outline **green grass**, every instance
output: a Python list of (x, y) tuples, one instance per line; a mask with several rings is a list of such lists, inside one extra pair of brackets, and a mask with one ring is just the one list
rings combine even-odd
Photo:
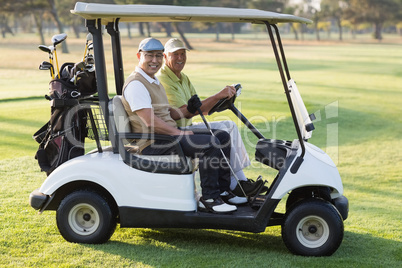
[[(39, 216), (28, 204), (29, 193), (40, 186), (45, 177), (33, 158), (38, 145), (32, 138), (33, 133), (49, 120), (49, 103), (42, 97), (47, 94), (49, 73), (38, 69), (39, 62), (47, 59), (47, 55), (36, 48), (37, 36), (25, 35), (0, 40), (0, 171), (0, 267), (129, 267), (331, 267), (400, 267), (402, 263), (402, 237), (401, 180), (402, 168), (401, 141), (402, 127), (400, 102), (402, 98), (402, 51), (398, 42), (378, 44), (348, 43), (285, 42), (287, 56), (292, 76), (296, 81), (309, 110), (319, 115), (311, 142), (326, 150), (337, 164), (344, 183), (345, 194), (350, 202), (350, 214), (345, 223), (345, 237), (339, 249), (333, 256), (325, 258), (308, 258), (291, 255), (283, 244), (279, 227), (271, 227), (259, 234), (217, 230), (145, 229), (117, 229), (109, 242), (102, 245), (84, 245), (68, 243), (58, 233), (54, 212), (45, 212)], [(244, 91), (237, 101), (238, 108), (268, 137), (287, 139), (296, 138), (273, 57), (266, 55), (271, 52), (266, 39), (259, 35), (260, 39), (217, 43), (211, 38), (190, 36), (196, 50), (189, 52), (186, 70), (201, 97), (206, 97), (228, 84), (241, 82)], [(139, 42), (137, 38), (132, 40), (123, 39), (125, 74), (129, 74), (135, 66), (135, 48)], [(82, 55), (84, 41), (68, 37), (70, 54), (59, 54), (59, 61), (78, 61)], [(247, 175), (254, 177), (261, 174), (272, 182), (274, 172), (253, 161), (253, 167), (246, 170)], [(247, 148), (251, 158), (256, 138), (242, 127)], [(241, 124), (228, 111), (213, 115), (216, 120), (230, 118)], [(327, 143), (334, 133), (327, 129), (332, 126), (338, 127), (338, 140)], [(108, 77), (112, 77), (113, 69), (108, 58)], [(111, 93), (114, 84), (110, 82), (109, 86)]]

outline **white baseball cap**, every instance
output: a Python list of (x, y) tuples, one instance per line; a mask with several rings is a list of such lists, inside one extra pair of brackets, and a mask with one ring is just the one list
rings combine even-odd
[(170, 52), (174, 52), (181, 49), (189, 50), (180, 39), (176, 38), (172, 38), (167, 41), (165, 45), (165, 51), (163, 52), (167, 53)]

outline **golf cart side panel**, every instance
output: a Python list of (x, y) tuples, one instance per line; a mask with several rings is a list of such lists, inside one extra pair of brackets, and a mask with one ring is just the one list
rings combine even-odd
[(120, 159), (118, 154), (114, 154), (112, 152), (94, 153), (72, 159), (59, 167), (48, 177), (39, 190), (42, 194), (52, 195), (61, 187), (70, 183), (86, 181), (100, 185), (109, 192), (116, 202), (117, 206), (138, 207), (143, 207), (155, 209), (167, 209), (183, 211), (196, 211), (196, 204), (194, 194), (194, 185), (193, 174), (177, 175), (161, 174), (141, 171), (128, 166)]
[[(342, 196), (343, 192), (343, 187), (340, 175), (335, 165), (329, 156), (323, 151), (317, 147), (305, 141), (305, 154), (302, 162), (296, 173), (286, 172), (281, 182), (271, 197), (275, 199), (280, 199), (286, 195), (291, 190), (302, 187), (315, 185), (316, 186), (327, 186), (335, 190), (331, 195), (332, 198), (336, 198)], [(298, 157), (292, 160), (292, 165), (294, 165)], [(299, 147), (298, 154), (299, 156), (301, 154), (301, 150)]]

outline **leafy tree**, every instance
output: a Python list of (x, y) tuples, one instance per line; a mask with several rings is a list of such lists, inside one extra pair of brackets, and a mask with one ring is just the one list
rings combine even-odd
[(79, 16), (74, 15), (69, 12), (74, 8), (76, 1), (74, 0), (57, 0), (55, 4), (58, 11), (60, 22), (67, 26), (71, 26), (74, 32), (76, 37), (79, 38), (80, 33), (80, 29), (84, 24), (84, 19)]
[[(58, 27), (60, 33), (65, 31), (63, 25), (60, 20), (58, 14), (55, 0), (29, 0), (25, 1), (21, 0), (16, 0), (12, 1), (6, 0), (1, 0), (0, 4), (2, 4), (7, 8), (2, 10), (4, 11), (12, 12), (15, 14), (31, 14), (33, 17), (37, 27), (39, 34), (41, 43), (44, 44), (45, 42), (43, 34), (43, 25), (42, 25), (44, 14), (50, 14), (56, 23)], [(62, 50), (64, 53), (68, 53), (67, 44), (66, 42), (62, 42)]]
[[(198, 1), (194, 0), (139, 0), (116, 0), (114, 1), (118, 4), (138, 4), (161, 5), (182, 5), (186, 6), (193, 5), (197, 5)], [(169, 24), (171, 23), (161, 23), (160, 25), (166, 29), (166, 32), (168, 36), (171, 34), (171, 26), (180, 34), (181, 38), (186, 45), (189, 49), (192, 49), (192, 47), (186, 38), (183, 31), (181, 29), (177, 23)], [(146, 27), (148, 32), (148, 36), (150, 36), (150, 30), (149, 23), (139, 23), (139, 30), (141, 35), (145, 37), (145, 34), (143, 28), (145, 24)]]
[[(288, 14), (292, 14), (297, 15), (298, 11), (298, 10), (300, 7), (296, 5), (297, 6), (286, 6), (284, 10), (284, 13)], [(292, 30), (295, 36), (295, 40), (297, 40), (299, 39), (298, 34), (298, 32), (294, 23), (289, 23), (290, 27)]]
[(43, 22), (42, 18), (44, 17), (44, 14), (46, 11), (47, 4), (43, 1), (38, 1), (30, 0), (28, 1), (27, 2), (27, 6), (31, 11), (35, 21), (37, 28), (41, 41), (42, 44), (46, 43), (45, 42), (43, 32)]
[[(82, 31), (84, 24), (84, 20), (82, 17), (75, 15), (71, 14), (70, 10), (74, 9), (77, 0), (55, 0), (55, 5), (58, 12), (59, 19), (62, 24), (66, 26), (71, 26), (73, 29), (74, 33), (77, 38), (79, 38), (80, 32)], [(111, 4), (116, 2), (113, 0), (96, 0), (96, 3)]]
[(30, 0), (26, 1), (18, 0), (1, 0), (0, 3), (3, 6), (0, 12), (2, 21), (1, 25), (3, 36), (4, 38), (6, 32), (12, 32), (8, 24), (8, 18), (12, 15), (23, 14), (27, 15), (28, 14), (32, 15), (37, 26), (40, 38), (42, 43), (44, 42), (44, 39), (42, 31), (42, 18), (46, 8), (46, 3), (41, 0)]
[[(155, 2), (151, 0), (145, 1), (147, 0), (115, 0), (115, 3), (118, 4), (122, 5), (137, 4), (152, 4), (147, 2)], [(139, 31), (141, 36), (145, 36), (144, 27), (144, 23), (147, 29), (148, 35), (149, 36), (151, 36), (150, 30), (149, 23), (146, 23), (140, 22), (138, 26), (139, 26)], [(127, 25), (128, 35), (131, 40), (131, 23), (128, 22)]]
[(316, 35), (316, 40), (319, 41), (320, 39), (320, 37), (319, 32), (320, 34), (319, 23), (321, 18), (320, 14), (321, 15), (316, 8), (312, 7), (311, 8), (311, 12), (312, 16), (311, 19), (313, 20), (314, 28)]
[(13, 33), (9, 25), (9, 19), (11, 15), (14, 11), (15, 9), (13, 4), (16, 2), (12, 0), (0, 0), (0, 4), (2, 7), (0, 11), (0, 28), (4, 39), (6, 37), (6, 33), (10, 33), (13, 34)]
[[(239, 31), (241, 27), (241, 23), (224, 23), (220, 22), (216, 23), (205, 22), (201, 23), (202, 22), (198, 22), (193, 24), (194, 27), (201, 31), (208, 29), (215, 28), (216, 36), (216, 41), (219, 41), (221, 31), (230, 32), (232, 35), (232, 40), (236, 39), (235, 38), (235, 32)], [(224, 7), (233, 8), (247, 8), (247, 0), (223, 0), (219, 1), (209, 0), (203, 0), (198, 3), (202, 6)]]
[(323, 17), (319, 10), (315, 4), (315, 1), (311, 0), (304, 0), (305, 4), (305, 16), (313, 21), (314, 30), (316, 35), (316, 40), (319, 41), (320, 39), (320, 33), (319, 24)]
[[(49, 11), (57, 26), (59, 32), (62, 33), (64, 32), (64, 26), (61, 21), (59, 17), (58, 12), (56, 5), (56, 0), (47, 0), (48, 7)], [(62, 45), (62, 52), (65, 53), (69, 53), (67, 45), (67, 42), (63, 42)]]
[[(116, 4), (121, 4), (125, 5), (130, 4), (139, 4), (158, 5), (173, 5), (175, 1), (173, 0), (115, 0)], [(141, 36), (145, 36), (144, 26), (146, 28), (147, 32), (147, 36), (150, 37), (151, 35), (150, 23), (146, 22), (139, 22), (138, 27), (139, 25), (139, 31)], [(170, 23), (160, 23), (160, 25), (164, 28), (165, 28), (167, 35), (169, 38), (171, 36), (172, 28)], [(127, 22), (128, 35), (130, 39), (131, 37), (131, 24)]]
[(402, 5), (401, 0), (349, 0), (348, 6), (346, 12), (346, 16), (357, 23), (366, 22), (374, 23), (374, 30), (373, 37), (378, 40), (382, 40), (382, 28), (385, 22), (395, 19), (399, 16)]
[(329, 18), (333, 18), (335, 21), (339, 31), (339, 39), (341, 42), (343, 38), (342, 35), (342, 20), (344, 16), (344, 9), (345, 11), (347, 5), (345, 1), (335, 0), (322, 0), (321, 3), (321, 12), (323, 16)]

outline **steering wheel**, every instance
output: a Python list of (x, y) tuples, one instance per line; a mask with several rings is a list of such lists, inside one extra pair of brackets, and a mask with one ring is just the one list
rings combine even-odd
[(212, 107), (208, 113), (209, 116), (215, 112), (221, 112), (231, 107), (231, 106), (234, 102), (237, 96), (240, 95), (242, 87), (241, 88), (241, 84), (236, 84), (232, 86), (234, 86), (236, 90), (236, 94), (230, 98), (231, 99), (225, 98), (220, 100)]

